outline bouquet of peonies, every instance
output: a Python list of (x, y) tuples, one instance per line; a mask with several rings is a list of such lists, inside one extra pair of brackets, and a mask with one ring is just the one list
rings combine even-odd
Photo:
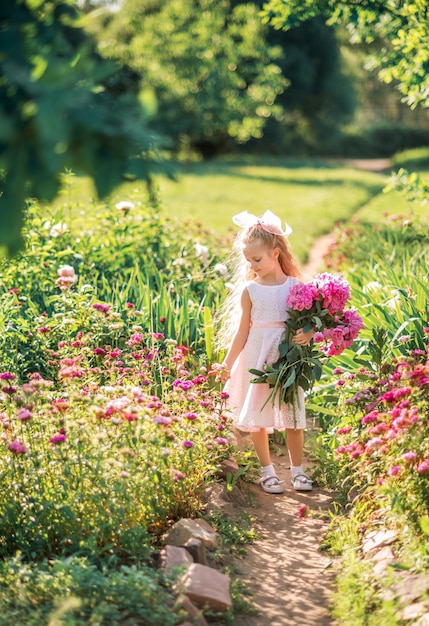
[[(297, 391), (299, 386), (305, 391), (310, 391), (315, 381), (320, 379), (322, 372), (322, 358), (340, 354), (346, 348), (351, 346), (363, 324), (361, 318), (354, 309), (344, 309), (350, 297), (350, 287), (345, 279), (326, 273), (316, 275), (314, 280), (306, 284), (300, 283), (291, 288), (286, 302), (289, 315), (286, 325), (285, 337), (279, 346), (279, 358), (271, 365), (265, 364), (264, 371), (249, 369), (250, 373), (255, 375), (251, 383), (268, 383), (272, 390), (267, 401), (291, 404), (295, 406), (298, 398)], [(307, 347), (293, 343), (292, 338), (300, 327), (306, 332), (314, 328), (315, 334)]]

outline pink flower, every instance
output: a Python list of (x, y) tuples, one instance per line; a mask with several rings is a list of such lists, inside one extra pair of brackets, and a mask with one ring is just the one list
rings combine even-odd
[(299, 311), (308, 310), (312, 308), (314, 302), (318, 300), (317, 287), (311, 283), (306, 284), (300, 283), (293, 286), (290, 291), (286, 301), (287, 307), (291, 309)]
[(395, 465), (391, 467), (390, 467), (388, 471), (388, 475), (394, 477), (401, 473), (402, 469), (403, 468), (399, 465)]
[(337, 434), (339, 435), (346, 434), (352, 431), (353, 430), (352, 426), (347, 426), (345, 427), (344, 427), (337, 429)]
[(154, 423), (160, 425), (164, 425), (166, 426), (171, 424), (172, 420), (170, 417), (158, 415), (153, 419)]
[(227, 445), (229, 444), (229, 440), (227, 438), (219, 437), (215, 437), (214, 440), (217, 443), (221, 445)]
[(32, 412), (26, 408), (24, 407), (23, 407), (18, 410), (17, 415), (17, 419), (21, 421), (22, 422), (30, 420), (33, 416)]
[(425, 459), (417, 466), (416, 471), (420, 474), (422, 475), (427, 474), (429, 473), (429, 459)]
[(184, 478), (184, 474), (181, 471), (176, 469), (173, 469), (171, 470), (172, 478), (175, 482), (176, 481), (182, 480)]
[(297, 514), (300, 519), (306, 518), (308, 515), (308, 508), (306, 504), (301, 504), (301, 506), (300, 506)]
[(181, 442), (181, 444), (184, 448), (191, 449), (194, 445), (195, 444), (191, 441), (189, 440), (185, 440)]
[(110, 306), (107, 304), (105, 304), (97, 302), (92, 304), (92, 308), (104, 313), (108, 313)]
[(57, 273), (58, 277), (55, 283), (63, 290), (67, 290), (77, 282), (78, 278), (73, 267), (69, 265), (63, 265), (58, 268)]
[(197, 419), (198, 415), (196, 413), (192, 412), (188, 412), (186, 413), (185, 413), (184, 417), (189, 420), (193, 420)]
[(137, 345), (142, 343), (143, 339), (143, 334), (139, 333), (135, 333), (131, 335), (129, 340), (125, 343), (129, 346), (132, 346)]
[(8, 444), (8, 449), (12, 452), (16, 454), (28, 454), (29, 450), (28, 449), (21, 441), (17, 440), (13, 441)]
[(67, 438), (65, 433), (62, 433), (60, 432), (58, 433), (49, 439), (50, 443), (55, 444), (60, 444), (65, 442)]
[(103, 348), (99, 347), (98, 347), (93, 350), (93, 354), (97, 356), (103, 356), (107, 353), (106, 352)]
[(314, 281), (323, 298), (323, 308), (326, 308), (333, 315), (339, 312), (343, 311), (345, 305), (350, 296), (350, 288), (346, 280), (340, 277), (325, 273), (317, 275)]
[(16, 375), (10, 372), (5, 372), (0, 374), (0, 379), (3, 380), (14, 380), (16, 377)]
[(418, 457), (418, 455), (416, 452), (412, 451), (409, 451), (401, 455), (401, 458), (405, 460), (406, 461), (411, 462), (415, 461)]

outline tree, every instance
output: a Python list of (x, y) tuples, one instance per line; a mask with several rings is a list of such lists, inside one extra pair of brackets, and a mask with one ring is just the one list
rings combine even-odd
[(253, 137), (261, 137), (266, 119), (281, 112), (275, 101), (286, 85), (277, 62), (282, 49), (268, 46), (265, 38), (266, 28), (262, 24), (258, 9), (253, 3), (231, 8), (229, 0), (130, 0), (112, 17), (110, 25), (99, 33), (100, 49), (110, 57), (118, 57), (140, 75), (144, 85), (154, 89), (159, 105), (158, 111), (153, 120), (154, 128), (165, 132), (172, 137), (178, 149), (182, 142), (188, 142), (207, 156), (231, 139), (241, 144)]
[(136, 89), (124, 91), (120, 84), (131, 82), (126, 78), (130, 71), (99, 57), (93, 39), (78, 24), (79, 14), (69, 0), (9, 0), (0, 6), (0, 167), (2, 171), (0, 205), (0, 251), (14, 254), (22, 244), (20, 236), (26, 198), (33, 197), (43, 200), (52, 200), (59, 190), (61, 175), (66, 167), (91, 176), (100, 195), (104, 195), (126, 176), (147, 179), (157, 166), (156, 150), (160, 140), (158, 136), (146, 127), (150, 108)]
[(330, 24), (342, 24), (347, 28), (352, 41), (370, 43), (379, 37), (384, 41), (384, 45), (372, 55), (372, 66), (379, 68), (379, 78), (386, 83), (396, 82), (405, 102), (412, 108), (418, 106), (429, 107), (429, 8), (427, 0), (305, 0), (269, 0), (264, 6), (264, 19), (280, 29), (288, 30), (295, 27), (307, 19), (320, 15)]

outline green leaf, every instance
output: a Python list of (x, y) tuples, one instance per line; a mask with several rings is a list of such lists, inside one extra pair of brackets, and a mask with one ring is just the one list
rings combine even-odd
[(419, 523), (422, 530), (426, 535), (429, 535), (429, 516), (424, 516), (419, 519)]
[(296, 374), (295, 369), (292, 368), (292, 369), (288, 377), (285, 382), (282, 383), (282, 389), (285, 389), (289, 387), (294, 383), (296, 378)]

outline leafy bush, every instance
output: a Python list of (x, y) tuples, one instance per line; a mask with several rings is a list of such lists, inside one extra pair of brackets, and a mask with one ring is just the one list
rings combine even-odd
[[(123, 202), (121, 211), (108, 207), (99, 210), (97, 226), (80, 230), (77, 237), (61, 211), (53, 215), (50, 220), (40, 217), (39, 206), (30, 205), (26, 229), (26, 250), (16, 259), (2, 262), (0, 278), (0, 350), (6, 357), (2, 367), (11, 368), (23, 378), (34, 370), (49, 378), (53, 376), (49, 363), (49, 350), (55, 350), (58, 342), (69, 338), (71, 334), (88, 329), (88, 312), (91, 302), (102, 301), (117, 309), (115, 322), (119, 324), (138, 323), (145, 331), (160, 332), (204, 354), (207, 350), (205, 326), (211, 320), (204, 313), (205, 306), (215, 310), (224, 292), (227, 268), (217, 260), (223, 249), (221, 242), (197, 225), (181, 228), (172, 220), (168, 220), (161, 209), (148, 206), (133, 207)], [(64, 265), (70, 266), (78, 283), (60, 287), (57, 271)], [(42, 337), (39, 329), (47, 326), (45, 316), (50, 317), (49, 328)], [(99, 329), (102, 334), (112, 331)], [(130, 306), (134, 314), (129, 316)]]
[(116, 572), (106, 566), (96, 567), (90, 559), (80, 556), (74, 556), (62, 560), (57, 558), (37, 564), (27, 563), (18, 557), (4, 560), (0, 564), (0, 626), (10, 626), (13, 614), (14, 624), (26, 624), (26, 626), (39, 626), (43, 624), (64, 624), (64, 626), (82, 626), (92, 624), (102, 624), (106, 626), (116, 626), (126, 618), (133, 624), (141, 623), (150, 626), (172, 626), (176, 623), (177, 615), (172, 609), (173, 599), (168, 583), (159, 571), (143, 566), (120, 566)]

